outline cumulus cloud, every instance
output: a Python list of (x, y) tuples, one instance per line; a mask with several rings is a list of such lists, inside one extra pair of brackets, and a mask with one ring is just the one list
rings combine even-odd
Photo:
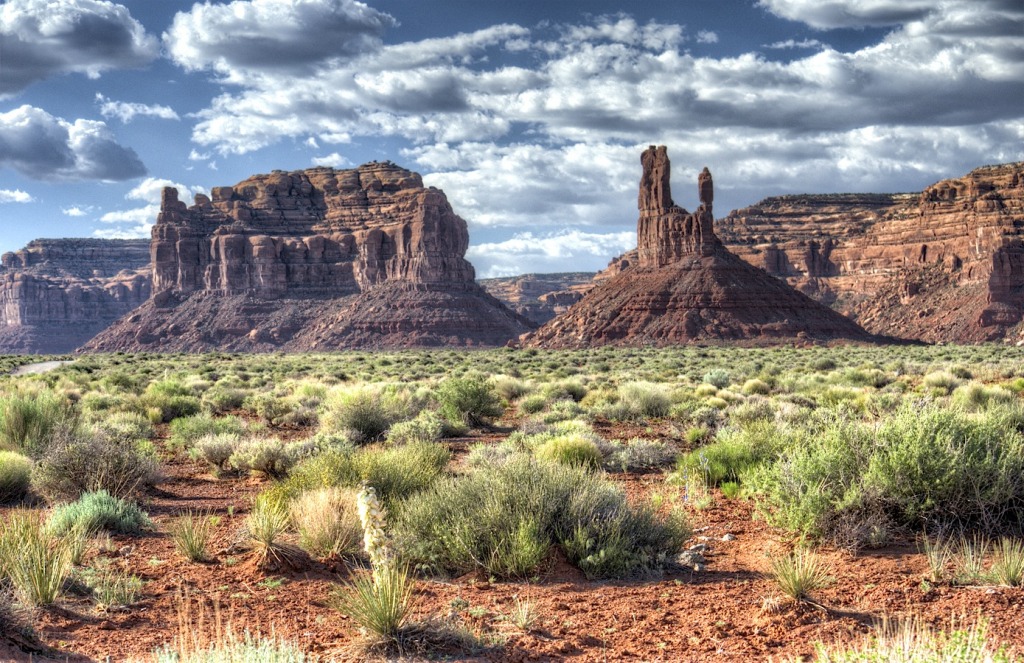
[(54, 116), (39, 108), (25, 105), (5, 113), (0, 113), (0, 167), (10, 167), (32, 178), (48, 180), (100, 180), (115, 181), (135, 178), (146, 174), (146, 169), (133, 149), (118, 144), (104, 122), (80, 119), (70, 122)]
[(34, 202), (35, 199), (28, 193), (22, 190), (16, 189), (12, 190), (8, 189), (0, 189), (0, 204), (9, 203), (27, 203)]
[(177, 13), (163, 39), (171, 58), (188, 70), (212, 69), (229, 81), (243, 83), (250, 74), (271, 71), (309, 72), (319, 65), (344, 61), (379, 47), (381, 34), (396, 23), (392, 17), (355, 0), (301, 0), (290, 2), (275, 0), (236, 0), (226, 4), (195, 4), (190, 11)]
[(896, 25), (922, 19), (938, 9), (938, 4), (932, 0), (760, 0), (759, 5), (780, 17), (805, 23), (815, 28), (822, 29)]
[(337, 152), (334, 152), (328, 155), (319, 157), (313, 157), (311, 161), (314, 166), (322, 166), (336, 168), (344, 168), (352, 165), (352, 162)]
[(62, 214), (71, 217), (82, 217), (87, 215), (96, 209), (92, 206), (86, 205), (73, 205), (73, 206), (61, 209)]
[(100, 113), (105, 117), (116, 117), (124, 123), (129, 123), (137, 116), (146, 116), (169, 120), (179, 120), (180, 118), (176, 112), (168, 106), (117, 101), (106, 98), (98, 92), (95, 99), (100, 106)]
[(0, 98), (15, 94), (34, 82), (56, 75), (75, 72), (95, 78), (103, 71), (116, 68), (131, 68), (144, 66), (158, 54), (158, 43), (130, 13), (123, 5), (103, 0), (9, 0), (0, 7), (0, 41), (3, 51), (3, 66), (0, 72)]
[(766, 48), (778, 50), (781, 49), (801, 49), (827, 47), (827, 45), (816, 39), (805, 39), (798, 41), (794, 39), (787, 39), (789, 40), (778, 41), (765, 45)]
[(193, 204), (195, 193), (207, 193), (203, 187), (184, 185), (168, 179), (148, 177), (125, 194), (125, 200), (142, 202), (146, 204), (126, 209), (114, 210), (104, 213), (99, 220), (104, 223), (115, 224), (120, 227), (109, 229), (102, 229), (94, 232), (95, 236), (109, 238), (123, 238), (148, 237), (159, 211), (162, 192), (165, 187), (172, 187), (178, 189), (179, 199), (188, 204)]
[(714, 31), (702, 30), (698, 32), (696, 39), (698, 43), (703, 43), (708, 44), (717, 43), (719, 40), (717, 33), (714, 32)]
[(535, 272), (570, 271), (597, 271), (606, 267), (610, 258), (636, 247), (636, 232), (593, 233), (576, 230), (549, 233), (522, 232), (505, 241), (473, 245), (467, 252), (467, 258), (476, 266), (478, 278), (491, 278)]

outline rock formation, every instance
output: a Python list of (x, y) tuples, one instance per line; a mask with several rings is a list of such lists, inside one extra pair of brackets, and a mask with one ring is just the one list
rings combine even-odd
[(853, 194), (784, 196), (765, 199), (754, 206), (733, 212), (717, 222), (718, 232), (729, 249), (742, 258), (854, 318), (871, 332), (930, 341), (975, 342), (1003, 338), (1012, 341), (1024, 340), (1024, 162), (978, 168), (962, 178), (938, 182), (919, 194)]
[(21, 250), (4, 254), (0, 259), (0, 354), (28, 353), (55, 354), (70, 352), (150, 297), (149, 251), (147, 240), (64, 239), (39, 239), (31, 242)]
[(322, 350), (354, 347), (479, 346), (504, 344), (530, 328), (530, 323), (503, 306), (475, 283), (473, 266), (463, 258), (469, 241), (466, 222), (454, 213), (442, 190), (424, 187), (419, 175), (388, 162), (373, 163), (348, 170), (322, 168), (255, 176), (232, 187), (213, 187), (210, 196), (198, 195), (190, 208), (178, 200), (175, 189), (164, 189), (158, 220), (152, 231), (153, 299), (89, 343), (86, 350)]
[(479, 280), (482, 287), (513, 310), (539, 325), (547, 322), (565, 311), (593, 287), (594, 272), (571, 272), (567, 273), (529, 274), (511, 277), (502, 277)]
[(665, 147), (652, 146), (641, 155), (643, 171), (639, 195), (638, 246), (635, 257), (612, 261), (611, 272), (567, 312), (522, 339), (523, 345), (553, 348), (589, 347), (601, 345), (660, 346), (699, 342), (733, 341), (738, 343), (823, 342), (839, 339), (869, 341), (871, 336), (847, 319), (731, 254), (720, 242), (714, 231), (712, 175), (706, 168), (698, 177), (699, 208), (692, 214), (676, 205), (671, 198), (669, 161)]

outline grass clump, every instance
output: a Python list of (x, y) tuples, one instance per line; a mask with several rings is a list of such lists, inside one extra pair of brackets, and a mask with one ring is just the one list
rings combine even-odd
[(281, 505), (263, 500), (258, 500), (246, 520), (245, 534), (255, 554), (258, 567), (269, 570), (280, 568), (283, 564), (292, 568), (301, 556), (300, 551), (296, 546), (283, 540), (289, 525), (289, 517), (287, 512)]
[(112, 609), (126, 607), (138, 602), (142, 594), (143, 582), (140, 577), (108, 568), (97, 569), (91, 568), (84, 571), (78, 575), (90, 589), (98, 610), (105, 612)]
[(806, 550), (797, 550), (785, 556), (773, 558), (771, 566), (771, 576), (783, 593), (798, 602), (812, 600), (811, 593), (825, 586), (829, 580), (825, 566), (815, 554)]
[(820, 644), (816, 645), (815, 660), (821, 663), (881, 663), (898, 662), (951, 663), (959, 661), (985, 663), (1012, 663), (1020, 659), (1009, 650), (990, 641), (986, 622), (982, 619), (966, 627), (955, 625), (949, 632), (937, 631), (918, 619), (894, 622), (884, 622), (876, 629), (876, 633), (859, 643), (847, 648), (830, 648)]
[(232, 456), (238, 449), (241, 443), (241, 439), (233, 433), (223, 433), (205, 435), (196, 441), (189, 453), (192, 458), (205, 461), (209, 466), (214, 475), (219, 477), (232, 470), (229, 462)]
[(214, 417), (212, 414), (202, 413), (191, 416), (176, 418), (170, 424), (170, 437), (168, 442), (171, 447), (188, 451), (199, 440), (207, 436), (216, 435), (229, 435), (242, 436), (245, 431), (245, 426), (241, 419), (231, 416)]
[(625, 383), (618, 388), (618, 401), (606, 408), (606, 415), (611, 419), (634, 421), (640, 421), (652, 418), (662, 418), (668, 415), (671, 409), (672, 403), (668, 390), (664, 385), (641, 381)]
[(291, 522), (299, 536), (299, 546), (315, 557), (324, 558), (333, 555), (343, 556), (358, 552), (363, 534), (356, 507), (356, 490), (334, 487), (328, 487), (306, 491), (290, 502), (289, 513)]
[(31, 606), (50, 605), (57, 600), (72, 569), (72, 553), (68, 540), (54, 533), (36, 513), (19, 512), (11, 515), (0, 523), (0, 579), (7, 578), (13, 587), (18, 598), (25, 604)]
[(1004, 586), (1017, 587), (1024, 585), (1024, 540), (1002, 537), (998, 543), (993, 546), (990, 574), (995, 582)]
[(587, 468), (597, 468), (602, 464), (603, 456), (596, 443), (587, 435), (568, 433), (553, 437), (537, 447), (534, 452), (538, 459), (545, 461)]
[(0, 451), (0, 504), (21, 501), (29, 492), (33, 464), (31, 459), (18, 453), (9, 451)]
[(51, 438), (56, 431), (63, 429), (73, 429), (77, 422), (73, 405), (65, 398), (49, 390), (42, 390), (35, 393), (17, 393), (0, 396), (0, 448), (4, 448), (35, 457), (42, 455), (48, 447)]
[(177, 551), (186, 559), (193, 562), (203, 562), (209, 558), (208, 548), (211, 537), (219, 519), (209, 514), (200, 514), (189, 511), (176, 519), (170, 527), (169, 531)]
[(397, 505), (396, 535), (411, 560), (434, 571), (461, 574), (478, 568), (500, 577), (520, 577), (533, 572), (553, 545), (561, 546), (570, 561), (594, 577), (627, 576), (657, 567), (681, 546), (689, 531), (680, 519), (661, 519), (648, 509), (631, 507), (620, 490), (598, 476), (578, 467), (540, 462), (523, 453), (496, 465), (485, 465), (467, 475), (440, 481), (434, 487)]
[(83, 494), (77, 501), (54, 508), (47, 526), (54, 535), (61, 536), (73, 531), (95, 532), (101, 530), (107, 530), (113, 533), (133, 534), (152, 527), (152, 523), (146, 513), (135, 503), (111, 495), (104, 490)]

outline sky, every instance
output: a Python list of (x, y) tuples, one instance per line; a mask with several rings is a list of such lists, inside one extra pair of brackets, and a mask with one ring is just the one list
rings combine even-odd
[(386, 159), (423, 174), (425, 183), (441, 188), (471, 231), (469, 254), (479, 277), (602, 269), (611, 258), (635, 246), (640, 152), (649, 144), (667, 144), (673, 167), (673, 196), (680, 207), (697, 207), (696, 175), (706, 165), (715, 177), (717, 217), (771, 195), (794, 193), (918, 191), (941, 178), (961, 176), (977, 166), (1024, 160), (1024, 0), (513, 0), (241, 0), (195, 3), (167, 0), (5, 0), (0, 6), (0, 253), (18, 249), (36, 237), (149, 237), (163, 186), (177, 186), (182, 198), (276, 169), (293, 170), (322, 165), (344, 168)]

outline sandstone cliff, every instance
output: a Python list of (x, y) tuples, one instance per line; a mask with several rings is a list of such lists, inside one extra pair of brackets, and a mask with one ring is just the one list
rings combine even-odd
[(478, 282), (482, 287), (513, 310), (539, 325), (547, 322), (565, 311), (593, 287), (593, 280), (596, 275), (592, 272), (570, 272), (566, 273), (526, 274), (520, 276), (483, 279)]
[(465, 346), (502, 345), (530, 328), (530, 323), (506, 308), (474, 283), (474, 268), (463, 258), (469, 241), (466, 222), (454, 213), (442, 190), (424, 187), (419, 175), (386, 161), (348, 170), (322, 168), (255, 176), (232, 187), (213, 187), (210, 196), (198, 195), (190, 208), (177, 199), (177, 190), (165, 188), (157, 222), (152, 231), (153, 299), (86, 345), (87, 350), (159, 350), (190, 351), (224, 349), (247, 351), (455, 345)]
[(998, 339), (1019, 340), (1024, 309), (1024, 162), (978, 168), (962, 178), (938, 182), (919, 194), (850, 194), (771, 197), (749, 208), (737, 210), (717, 222), (717, 231), (731, 251), (757, 266), (856, 319), (869, 331), (929, 341), (973, 342)]
[(27, 353), (53, 354), (69, 352), (148, 299), (151, 291), (150, 283), (148, 240), (63, 239), (39, 239), (31, 242), (21, 250), (4, 254), (0, 262), (0, 354)]
[(730, 341), (749, 344), (792, 342), (825, 342), (839, 339), (869, 341), (871, 336), (847, 319), (731, 254), (720, 242), (714, 231), (712, 178), (706, 167), (698, 178), (699, 207), (693, 214), (673, 203), (670, 186), (670, 164), (665, 147), (651, 147), (641, 155), (642, 173), (639, 192), (638, 247), (635, 255), (614, 261), (604, 278), (570, 310), (521, 340), (524, 345), (554, 348), (587, 347), (602, 345), (671, 345), (688, 343)]

